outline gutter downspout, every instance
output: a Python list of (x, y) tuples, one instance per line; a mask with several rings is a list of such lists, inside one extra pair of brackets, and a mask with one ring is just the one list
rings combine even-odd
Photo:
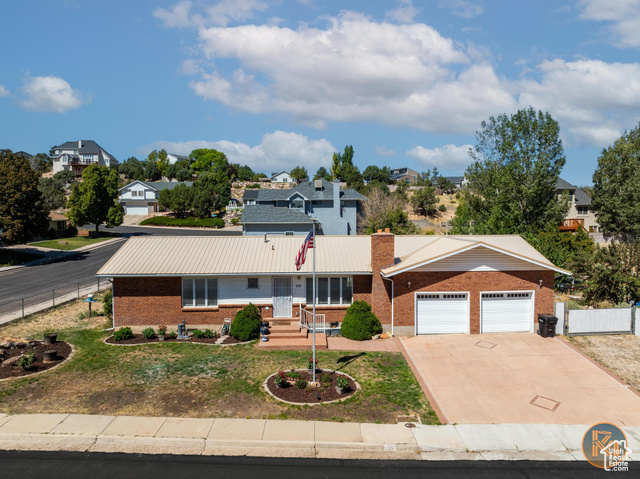
[(394, 329), (394, 283), (392, 278), (388, 278), (381, 273), (383, 279), (384, 279), (391, 282), (391, 288), (392, 286), (391, 295), (391, 333), (395, 338)]

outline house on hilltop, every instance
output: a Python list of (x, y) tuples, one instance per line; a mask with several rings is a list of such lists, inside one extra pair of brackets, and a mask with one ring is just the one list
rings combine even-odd
[(578, 187), (569, 183), (561, 178), (558, 178), (556, 185), (556, 192), (559, 197), (564, 191), (568, 191), (570, 208), (560, 228), (565, 231), (575, 231), (579, 228), (583, 228), (590, 233), (595, 233), (599, 232), (599, 225), (595, 213), (590, 209), (591, 199), (588, 194)]
[(81, 176), (84, 169), (93, 164), (110, 167), (118, 164), (117, 160), (93, 140), (79, 140), (67, 142), (61, 145), (54, 147), (53, 164), (53, 175), (66, 169), (74, 172), (77, 177)]

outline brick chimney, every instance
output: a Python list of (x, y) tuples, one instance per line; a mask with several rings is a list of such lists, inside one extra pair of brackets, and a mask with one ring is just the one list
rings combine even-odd
[(373, 311), (378, 317), (382, 324), (391, 324), (391, 285), (390, 281), (383, 279), (380, 273), (381, 269), (394, 265), (395, 253), (394, 249), (395, 237), (387, 229), (371, 235), (371, 263), (373, 275), (372, 282), (372, 307)]

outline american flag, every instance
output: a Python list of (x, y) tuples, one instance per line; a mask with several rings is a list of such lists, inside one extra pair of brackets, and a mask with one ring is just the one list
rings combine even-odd
[(306, 260), (306, 256), (308, 248), (314, 248), (314, 242), (313, 231), (308, 234), (303, 243), (299, 251), (296, 256), (295, 261), (296, 269), (299, 271)]

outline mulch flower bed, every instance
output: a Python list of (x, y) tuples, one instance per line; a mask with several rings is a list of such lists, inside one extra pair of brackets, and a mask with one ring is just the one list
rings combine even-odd
[[(305, 389), (300, 389), (291, 384), (281, 388), (276, 386), (275, 381), (277, 374), (267, 378), (266, 386), (273, 395), (282, 400), (294, 403), (320, 403), (344, 399), (350, 397), (357, 391), (358, 387), (356, 383), (349, 377), (338, 372), (323, 371), (317, 370), (316, 379), (319, 383), (319, 387), (311, 387), (310, 385)], [(349, 389), (341, 395), (336, 389), (337, 378), (341, 376), (347, 378), (349, 383)], [(308, 371), (304, 371), (298, 370), (297, 372), (310, 384), (312, 380), (312, 373)], [(323, 374), (329, 374), (331, 377), (331, 382), (320, 382), (320, 379)]]
[[(0, 379), (26, 376), (53, 368), (68, 358), (72, 351), (71, 345), (63, 341), (59, 341), (53, 344), (45, 344), (37, 340), (34, 346), (28, 346), (23, 348), (5, 349), (0, 350), (1, 351), (6, 351), (7, 355), (4, 359), (0, 360), (0, 363), (7, 360), (24, 354), (35, 353), (35, 360), (31, 369), (25, 370), (17, 366), (0, 367)], [(43, 362), (43, 351), (56, 350), (57, 352), (55, 360), (47, 363)]]
[[(105, 342), (109, 344), (124, 345), (131, 345), (152, 343), (156, 343), (160, 342), (157, 336), (151, 339), (147, 339), (141, 334), (134, 334), (134, 337), (129, 339), (119, 341), (115, 341), (113, 336), (108, 337)], [(166, 337), (163, 342), (168, 343), (190, 343), (213, 344), (217, 344), (218, 338), (204, 338), (198, 339), (192, 336), (188, 339), (171, 339)], [(229, 335), (221, 344), (236, 344), (241, 342)]]

